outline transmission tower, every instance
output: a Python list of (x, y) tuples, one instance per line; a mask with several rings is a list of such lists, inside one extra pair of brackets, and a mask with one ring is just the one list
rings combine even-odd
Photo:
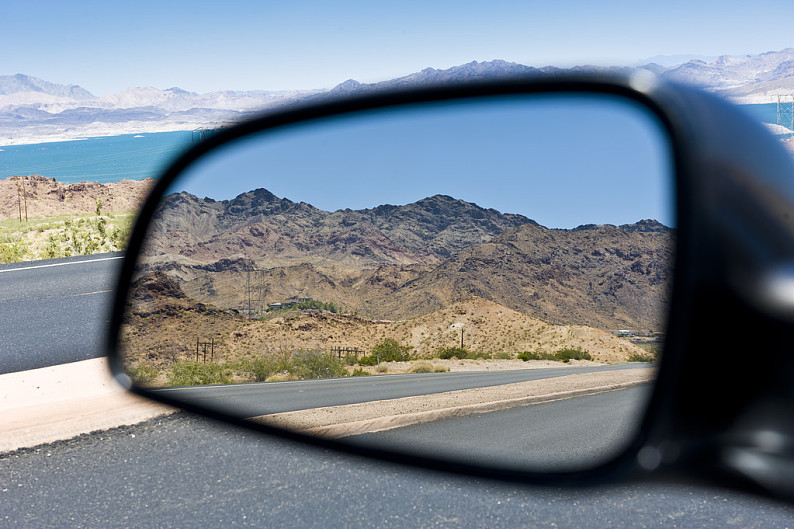
[(777, 102), (777, 124), (781, 126), (785, 127), (794, 132), (794, 94), (783, 95), (785, 96), (778, 95)]

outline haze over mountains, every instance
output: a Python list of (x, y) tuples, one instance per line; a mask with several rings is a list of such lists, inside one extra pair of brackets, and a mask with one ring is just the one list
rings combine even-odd
[(97, 96), (76, 85), (60, 85), (22, 74), (0, 76), (0, 145), (54, 141), (73, 138), (129, 133), (183, 130), (212, 126), (243, 118), (249, 113), (313, 97), (328, 97), (390, 87), (413, 86), (434, 82), (450, 82), (507, 75), (551, 75), (564, 71), (611, 71), (627, 73), (637, 70), (648, 70), (666, 79), (697, 85), (720, 93), (740, 103), (761, 103), (774, 102), (778, 94), (786, 95), (794, 93), (794, 47), (783, 50), (745, 57), (722, 56), (711, 62), (696, 59), (674, 66), (664, 66), (654, 63), (628, 67), (603, 67), (581, 66), (565, 69), (548, 66), (537, 68), (504, 61), (474, 62), (442, 70), (428, 68), (407, 76), (375, 84), (361, 84), (354, 80), (348, 80), (329, 90), (299, 90), (283, 92), (255, 91), (224, 91), (200, 94), (174, 87), (162, 90), (151, 87), (134, 87), (120, 93)]
[(263, 304), (307, 297), (343, 306), (375, 319), (399, 320), (419, 316), (475, 296), (547, 321), (582, 324), (605, 329), (659, 329), (662, 310), (668, 303), (673, 231), (650, 219), (623, 226), (584, 226), (571, 230), (548, 229), (521, 215), (505, 214), (441, 194), (402, 206), (383, 205), (372, 209), (327, 212), (306, 204), (278, 198), (262, 188), (223, 202), (183, 193), (172, 195), (161, 205), (156, 231), (151, 234), (146, 270), (159, 270), (182, 280), (185, 292), (199, 301), (227, 308), (244, 308), (246, 300), (247, 269), (260, 269), (253, 277)]

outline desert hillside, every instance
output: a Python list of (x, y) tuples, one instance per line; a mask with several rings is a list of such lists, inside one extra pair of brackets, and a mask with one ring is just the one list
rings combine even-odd
[(126, 180), (105, 184), (93, 182), (83, 182), (71, 184), (58, 183), (54, 178), (48, 178), (38, 175), (30, 176), (17, 176), (0, 180), (0, 220), (8, 220), (19, 219), (21, 206), (21, 216), (25, 219), (25, 207), (28, 219), (71, 214), (96, 212), (97, 202), (101, 200), (101, 210), (111, 212), (138, 209), (156, 182), (150, 178), (140, 181)]
[(13, 177), (0, 180), (0, 264), (92, 254), (124, 250), (139, 208), (155, 183), (151, 178), (141, 181), (124, 180), (108, 184), (85, 182), (70, 184), (59, 183), (54, 179), (34, 175), (22, 177)]
[(668, 298), (674, 231), (651, 219), (624, 226), (588, 225), (569, 230), (545, 228), (527, 217), (502, 213), (441, 194), (402, 206), (383, 205), (372, 209), (326, 212), (307, 204), (281, 199), (261, 188), (222, 202), (183, 193), (170, 196), (162, 203), (149, 245), (143, 270), (160, 270), (181, 281), (183, 290), (196, 300), (225, 308), (260, 314), (268, 305), (302, 297), (332, 303), (371, 319), (409, 320), (475, 296), (545, 321), (610, 329), (660, 330)]
[(596, 362), (628, 361), (634, 355), (648, 355), (646, 351), (628, 341), (603, 331), (582, 325), (552, 325), (482, 298), (472, 297), (419, 317), (397, 322), (374, 321), (350, 314), (336, 314), (325, 311), (279, 311), (259, 319), (246, 318), (235, 312), (196, 302), (183, 292), (178, 281), (161, 272), (142, 275), (133, 286), (128, 317), (123, 333), (124, 353), (130, 364), (144, 362), (159, 369), (165, 368), (177, 361), (194, 358), (197, 341), (215, 343), (215, 361), (230, 362), (301, 350), (330, 352), (333, 348), (357, 348), (362, 355), (369, 354), (374, 346), (386, 339), (392, 339), (409, 348), (412, 357), (433, 358), (441, 348), (459, 347), (462, 335), (464, 348), (491, 358), (514, 358), (521, 352), (552, 353), (561, 349), (578, 349), (588, 352)]

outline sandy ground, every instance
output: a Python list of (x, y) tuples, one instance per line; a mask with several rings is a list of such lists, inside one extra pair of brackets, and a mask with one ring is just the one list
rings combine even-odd
[[(514, 359), (472, 360), (466, 359), (462, 360), (452, 359), (429, 359), (425, 361), (434, 366), (443, 366), (454, 372), (487, 371), (493, 371), (525, 369), (557, 368), (567, 366), (602, 365), (602, 363), (582, 360), (572, 360), (568, 363), (543, 360), (533, 360), (525, 361)], [(409, 361), (407, 362), (391, 362), (382, 364), (386, 369), (386, 374), (408, 373), (417, 361)], [(378, 372), (377, 366), (370, 366), (362, 369), (374, 374)]]

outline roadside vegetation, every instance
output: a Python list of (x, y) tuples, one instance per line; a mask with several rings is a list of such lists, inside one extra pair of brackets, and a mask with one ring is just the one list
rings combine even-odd
[(102, 210), (102, 202), (98, 200), (95, 213), (73, 214), (29, 219), (26, 223), (15, 219), (0, 221), (0, 264), (119, 251), (125, 249), (137, 211), (120, 211), (107, 213)]
[[(453, 360), (485, 361), (502, 359), (543, 360), (567, 363), (573, 360), (592, 360), (591, 355), (582, 349), (566, 348), (550, 353), (525, 352), (515, 356), (510, 354), (490, 355), (457, 347), (441, 348), (429, 358), (420, 358), (411, 354), (412, 347), (401, 345), (396, 339), (386, 338), (374, 345), (369, 354), (357, 358), (349, 354), (340, 358), (319, 350), (294, 350), (282, 349), (276, 352), (255, 354), (250, 352), (244, 358), (231, 361), (205, 362), (175, 357), (158, 368), (144, 361), (135, 362), (127, 369), (130, 376), (143, 386), (181, 386), (236, 383), (245, 382), (272, 382), (353, 376), (365, 376), (393, 372), (416, 373), (436, 373), (450, 371), (449, 365), (438, 362)], [(394, 363), (400, 363), (395, 371)]]
[(535, 352), (524, 352), (517, 355), (517, 358), (524, 361), (535, 360), (544, 360), (568, 363), (572, 360), (592, 360), (592, 356), (587, 352), (581, 349), (575, 348), (564, 348), (558, 350), (553, 353)]

